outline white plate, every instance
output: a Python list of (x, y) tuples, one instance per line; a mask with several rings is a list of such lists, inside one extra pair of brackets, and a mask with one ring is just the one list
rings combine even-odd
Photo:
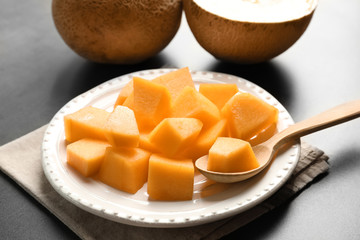
[[(206, 186), (209, 184), (201, 174), (195, 178), (194, 195), (192, 201), (150, 201), (146, 192), (146, 184), (134, 195), (117, 190), (90, 178), (85, 178), (81, 176), (66, 164), (66, 151), (63, 120), (64, 115), (74, 112), (86, 106), (90, 105), (111, 111), (120, 89), (134, 76), (140, 76), (148, 80), (175, 69), (156, 69), (136, 72), (110, 80), (80, 95), (69, 102), (54, 116), (49, 125), (44, 136), (42, 148), (43, 156), (42, 164), (46, 177), (57, 192), (74, 204), (87, 211), (110, 220), (130, 225), (146, 227), (163, 227), (167, 228), (193, 226), (218, 220), (238, 214), (258, 204), (269, 197), (284, 184), (291, 174), (297, 164), (300, 154), (300, 145), (296, 144), (279, 154), (268, 169), (262, 173), (244, 182), (232, 184), (217, 184)], [(292, 118), (283, 106), (272, 96), (262, 88), (244, 79), (230, 75), (211, 72), (197, 72), (191, 72), (197, 88), (201, 82), (212, 83), (236, 83), (241, 91), (250, 92), (279, 109), (279, 122), (277, 128), (281, 130), (294, 123)]]

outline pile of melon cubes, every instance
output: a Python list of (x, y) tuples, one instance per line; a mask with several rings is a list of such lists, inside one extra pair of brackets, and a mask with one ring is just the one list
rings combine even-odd
[(185, 67), (164, 74), (151, 80), (135, 77), (125, 86), (120, 91), (112, 112), (90, 106), (85, 107), (64, 117), (65, 134), (67, 145), (67, 163), (85, 177), (92, 177), (114, 188), (134, 195), (147, 182), (147, 192), (150, 200), (177, 201), (192, 199), (195, 173), (194, 161), (204, 155), (209, 155), (208, 170), (227, 172), (246, 171), (258, 167), (258, 163), (252, 151), (251, 146), (268, 139), (276, 130), (276, 125), (278, 117), (278, 109), (251, 94), (239, 91), (236, 84), (201, 83), (197, 91), (189, 69)]

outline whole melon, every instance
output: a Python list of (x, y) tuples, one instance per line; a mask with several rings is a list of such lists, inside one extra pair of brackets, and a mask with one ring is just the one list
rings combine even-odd
[(81, 56), (95, 62), (103, 63), (122, 64), (134, 64), (145, 60), (155, 55), (165, 48), (175, 35), (180, 25), (182, 14), (182, 0), (52, 0), (52, 17), (57, 30), (64, 41), (72, 50)]

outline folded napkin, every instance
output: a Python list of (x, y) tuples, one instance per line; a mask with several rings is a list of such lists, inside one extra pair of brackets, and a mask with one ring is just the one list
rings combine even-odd
[(238, 229), (288, 200), (307, 186), (315, 178), (329, 169), (328, 158), (322, 151), (306, 143), (302, 143), (300, 160), (295, 170), (289, 180), (276, 193), (266, 200), (258, 205), (247, 211), (232, 217), (218, 221), (198, 226), (183, 228), (173, 228), (169, 229), (136, 227), (118, 223), (102, 218), (87, 212), (77, 207), (59, 195), (52, 187), (46, 178), (43, 171), (41, 163), (41, 147), (43, 136), (47, 126), (44, 126), (24, 136), (0, 147), (0, 169), (15, 181), (23, 188), (70, 228), (82, 239), (104, 239), (108, 240), (115, 239), (134, 239), (138, 240), (151, 238), (154, 239), (218, 239)]

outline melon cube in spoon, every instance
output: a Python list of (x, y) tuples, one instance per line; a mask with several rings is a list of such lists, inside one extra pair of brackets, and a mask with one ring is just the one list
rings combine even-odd
[(211, 171), (228, 173), (235, 172), (239, 172), (248, 171), (259, 167), (259, 164), (251, 147), (249, 143), (240, 139), (225, 137), (219, 137), (212, 146), (209, 151), (208, 160), (207, 170)]

